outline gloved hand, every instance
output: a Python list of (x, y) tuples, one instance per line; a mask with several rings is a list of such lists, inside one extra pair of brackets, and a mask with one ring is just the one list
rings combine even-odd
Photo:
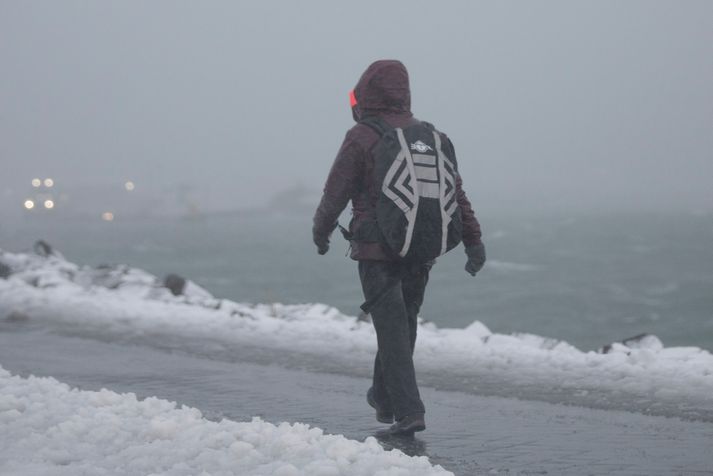
[(476, 245), (472, 245), (465, 248), (468, 260), (465, 266), (465, 270), (472, 276), (475, 276), (477, 272), (481, 270), (486, 260), (485, 249), (484, 245), (481, 243)]
[(313, 226), (312, 230), (313, 232), (313, 241), (317, 247), (319, 255), (325, 255), (329, 249), (330, 237), (335, 228), (338, 226), (338, 222), (336, 220), (328, 229), (326, 235), (323, 229)]
[(327, 237), (319, 237), (315, 236), (314, 235), (313, 240), (316, 246), (317, 246), (318, 254), (323, 255), (327, 253), (329, 249), (329, 238)]

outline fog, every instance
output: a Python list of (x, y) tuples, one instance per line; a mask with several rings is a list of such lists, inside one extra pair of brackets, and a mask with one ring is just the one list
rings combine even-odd
[(382, 57), (402, 60), (410, 71), (414, 114), (448, 133), (455, 145), (465, 188), (478, 211), (529, 209), (709, 211), (713, 210), (713, 5), (712, 1), (645, 1), (617, 2), (471, 2), (371, 1), (357, 2), (148, 2), (2, 1), (0, 11), (0, 213), (20, 213), (34, 178), (51, 177), (76, 208), (109, 190), (119, 192), (128, 180), (135, 182), (138, 209), (161, 198), (188, 202), (201, 212), (265, 206), (275, 194), (296, 186), (313, 193), (315, 203), (345, 131), (352, 126), (347, 94), (369, 63)]

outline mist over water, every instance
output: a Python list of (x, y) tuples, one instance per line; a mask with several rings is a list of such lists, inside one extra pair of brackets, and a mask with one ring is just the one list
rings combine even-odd
[[(639, 0), (622, 3), (563, 1), (528, 3), (455, 1), (447, 3), (362, 1), (354, 12), (335, 2), (286, 3), (282, 2), (83, 2), (70, 0), (61, 2), (2, 2), (0, 14), (0, 214), (23, 214), (23, 203), (35, 193), (30, 180), (53, 178), (55, 209), (98, 216), (105, 212), (164, 215), (179, 210), (209, 211), (262, 207), (275, 193), (299, 185), (318, 193), (346, 130), (353, 124), (346, 95), (368, 64), (380, 58), (400, 58), (410, 70), (414, 113), (448, 133), (455, 145), (466, 190), (480, 213), (491, 214), (501, 210), (712, 210), (713, 138), (713, 5), (708, 1)], [(132, 180), (136, 187), (129, 204), (122, 186)]]

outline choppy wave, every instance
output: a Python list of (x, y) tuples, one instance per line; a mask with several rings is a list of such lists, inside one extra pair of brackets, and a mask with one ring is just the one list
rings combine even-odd
[(493, 270), (501, 272), (530, 272), (539, 270), (540, 266), (532, 264), (522, 263), (518, 263), (505, 261), (493, 260), (489, 260), (485, 263), (487, 267)]

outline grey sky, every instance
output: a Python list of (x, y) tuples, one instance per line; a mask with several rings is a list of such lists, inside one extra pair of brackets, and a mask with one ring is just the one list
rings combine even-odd
[(297, 183), (320, 190), (346, 129), (352, 125), (347, 94), (369, 62), (382, 58), (400, 58), (410, 70), (414, 113), (449, 133), (455, 145), (466, 190), (478, 209), (569, 207), (573, 208), (713, 210), (713, 1), (473, 2), (370, 1), (362, 2), (143, 2), (5, 1), (0, 2), (0, 196), (5, 207), (14, 207), (33, 176), (52, 176), (66, 188), (90, 183), (109, 184), (131, 179), (145, 190), (165, 190), (184, 184), (192, 186), (207, 209), (259, 206), (273, 193)]

